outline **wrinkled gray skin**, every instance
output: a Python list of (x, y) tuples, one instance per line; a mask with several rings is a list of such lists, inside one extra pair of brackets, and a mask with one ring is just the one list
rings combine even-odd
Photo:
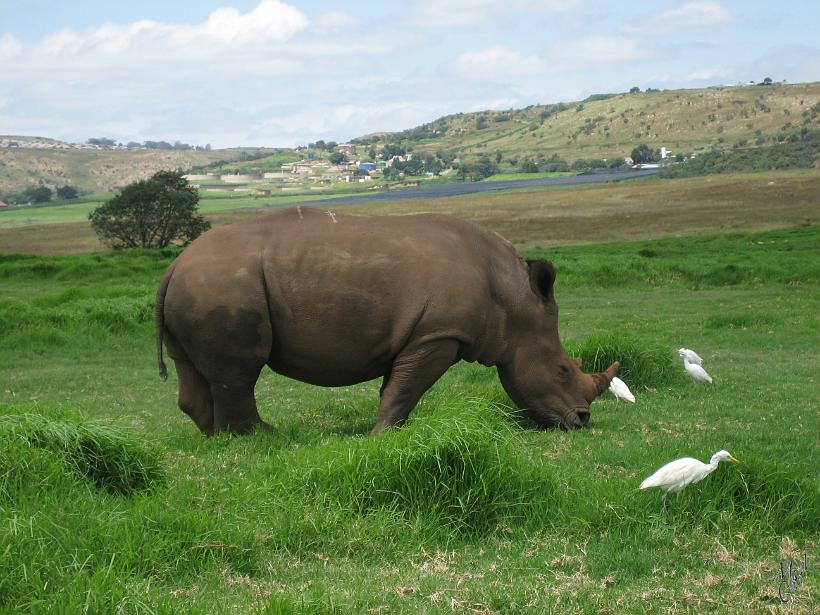
[(512, 400), (541, 427), (581, 428), (589, 421), (589, 403), (606, 389), (618, 368), (617, 362), (602, 374), (586, 374), (564, 351), (557, 332), (558, 309), (553, 296), (554, 269), (547, 260), (522, 261), (510, 244), (495, 233), (456, 218), (434, 215), (359, 217), (295, 207), (248, 222), (214, 228), (197, 239), (170, 265), (157, 294), (156, 321), (160, 373), (167, 374), (162, 359), (163, 338), (179, 376), (179, 404), (205, 435), (222, 429), (244, 434), (258, 427), (270, 429), (258, 416), (253, 388), (263, 366), (298, 380), (322, 386), (345, 386), (383, 377), (376, 432), (403, 423), (422, 395), (451, 365), (461, 360), (496, 366), (502, 384)]

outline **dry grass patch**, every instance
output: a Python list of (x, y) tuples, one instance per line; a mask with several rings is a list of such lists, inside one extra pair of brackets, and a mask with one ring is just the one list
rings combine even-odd
[[(522, 250), (559, 245), (621, 240), (633, 240), (737, 230), (749, 231), (791, 227), (820, 221), (817, 197), (820, 192), (820, 171), (811, 170), (770, 172), (541, 189), (479, 194), (459, 197), (353, 204), (332, 207), (335, 211), (360, 215), (397, 215), (417, 213), (444, 213), (467, 219), (498, 232)], [(0, 252), (35, 254), (71, 254), (104, 250), (86, 221), (69, 224), (46, 225), (0, 230)], [(205, 217), (215, 226), (253, 219), (269, 214), (269, 209), (213, 212)]]

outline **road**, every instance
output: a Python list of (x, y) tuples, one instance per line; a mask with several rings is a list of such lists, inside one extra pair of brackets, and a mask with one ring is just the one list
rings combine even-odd
[[(565, 177), (489, 182), (464, 182), (414, 188), (401, 189), (371, 194), (331, 198), (318, 201), (309, 201), (297, 204), (308, 206), (313, 205), (318, 206), (337, 205), (377, 201), (387, 201), (451, 197), (490, 191), (524, 188), (540, 186), (567, 185), (574, 185), (594, 183), (613, 182), (650, 176), (657, 173), (658, 169), (634, 170), (617, 171)], [(291, 203), (282, 207), (291, 207), (298, 203)]]

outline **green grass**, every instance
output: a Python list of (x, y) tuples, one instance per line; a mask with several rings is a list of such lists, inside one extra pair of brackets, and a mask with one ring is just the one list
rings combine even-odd
[(816, 258), (817, 246), (820, 241), (820, 226), (811, 226), (761, 233), (728, 234), (637, 242), (603, 244), (592, 250), (588, 247), (568, 247), (550, 251), (534, 250), (533, 255), (553, 259), (558, 271), (556, 285), (584, 286), (608, 289), (619, 287), (681, 287), (694, 289), (738, 286), (743, 287), (773, 284), (795, 285), (820, 283), (820, 261)]
[[(175, 404), (174, 376), (165, 385), (157, 378), (151, 307), (157, 282), (175, 251), (0, 258), (0, 612), (200, 613), (535, 612), (813, 612), (820, 582), (811, 569), (787, 607), (778, 606), (776, 574), (779, 562), (816, 552), (820, 522), (816, 375), (820, 305), (818, 227), (565, 248), (529, 253), (555, 261), (561, 335), (569, 353), (581, 355), (588, 371), (618, 359), (638, 401), (625, 405), (607, 392), (592, 405), (591, 428), (576, 432), (538, 431), (518, 420), (492, 369), (466, 363), (455, 366), (426, 394), (404, 428), (373, 438), (366, 436), (375, 421), (379, 382), (326, 390), (264, 372), (256, 388), (261, 412), (275, 433), (204, 439)], [(681, 455), (706, 459), (722, 447), (741, 459), (669, 499), (664, 512), (657, 492), (638, 491), (639, 482), (662, 464)], [(698, 388), (685, 378), (674, 350), (682, 345), (697, 349), (716, 382)]]
[(21, 490), (23, 482), (35, 479), (41, 487), (48, 482), (48, 475), (38, 476), (38, 469), (29, 465), (32, 459), (37, 459), (39, 450), (56, 459), (64, 471), (72, 471), (91, 481), (98, 487), (114, 493), (126, 494), (149, 487), (163, 477), (157, 454), (139, 439), (126, 437), (118, 430), (106, 425), (98, 425), (77, 419), (73, 422), (49, 418), (37, 413), (18, 414), (19, 408), (5, 417), (0, 406), (0, 467), (5, 469), (0, 481), (0, 495)]
[[(89, 213), (101, 205), (103, 201), (95, 200), (69, 204), (14, 208), (0, 212), (0, 229), (46, 224), (57, 224), (86, 221)], [(320, 194), (303, 192), (272, 196), (258, 197), (240, 193), (203, 193), (198, 208), (201, 213), (210, 213), (240, 209), (286, 205), (291, 203), (318, 200), (342, 196), (349, 196), (350, 191), (335, 189), (324, 191)]]

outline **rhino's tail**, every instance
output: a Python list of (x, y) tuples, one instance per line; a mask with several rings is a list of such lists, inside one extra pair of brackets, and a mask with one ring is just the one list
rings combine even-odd
[(166, 272), (161, 282), (156, 296), (155, 309), (155, 321), (158, 363), (160, 377), (163, 381), (167, 381), (167, 369), (163, 359), (164, 315), (164, 309), (165, 297), (174, 269), (173, 263)]

